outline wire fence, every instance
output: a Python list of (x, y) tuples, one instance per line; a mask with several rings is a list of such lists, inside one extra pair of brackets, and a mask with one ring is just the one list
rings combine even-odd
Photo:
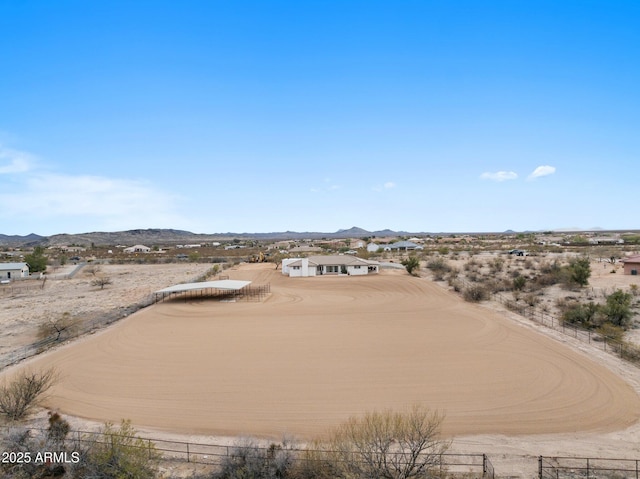
[[(339, 451), (299, 448), (273, 444), (269, 446), (258, 446), (254, 444), (241, 442), (235, 445), (210, 444), (167, 440), (135, 436), (128, 436), (115, 433), (107, 434), (100, 432), (73, 430), (68, 433), (65, 440), (66, 449), (88, 449), (95, 445), (110, 445), (114, 443), (114, 437), (118, 438), (116, 442), (148, 453), (150, 459), (159, 454), (162, 461), (191, 463), (219, 467), (229, 460), (242, 457), (273, 458), (275, 454), (286, 454), (289, 461), (321, 461), (331, 458), (335, 461), (345, 461)], [(443, 453), (434, 455), (429, 459), (434, 470), (452, 476), (459, 475), (467, 477), (471, 475), (491, 479), (495, 478), (494, 467), (486, 454), (455, 454)], [(30, 437), (38, 440), (44, 445), (49, 431), (42, 428), (28, 428)], [(17, 428), (0, 426), (4, 438)], [(406, 454), (398, 452), (396, 457), (397, 463), (403, 465), (402, 461)], [(356, 455), (352, 460), (365, 462)]]
[[(585, 329), (565, 322), (560, 318), (529, 304), (519, 302), (499, 292), (494, 292), (491, 296), (492, 299), (502, 304), (508, 309), (537, 323), (545, 326), (581, 341), (592, 345), (604, 351), (609, 352), (618, 356), (622, 359), (637, 365), (640, 364), (640, 347), (601, 334), (594, 330)], [(466, 288), (473, 286), (478, 286), (461, 278), (456, 279)]]
[(575, 478), (594, 479), (610, 478), (614, 479), (640, 479), (640, 460), (626, 459), (620, 459), (565, 457), (549, 457), (539, 456), (538, 463), (538, 473), (539, 479), (571, 479)]
[(123, 308), (107, 312), (91, 319), (74, 324), (73, 326), (42, 339), (22, 347), (13, 350), (0, 356), (0, 369), (4, 368), (11, 365), (41, 353), (54, 346), (103, 328), (147, 306), (153, 304), (153, 295), (148, 295), (140, 301)]

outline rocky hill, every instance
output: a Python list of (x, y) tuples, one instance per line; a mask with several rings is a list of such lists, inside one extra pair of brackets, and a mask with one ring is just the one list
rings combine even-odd
[(116, 232), (92, 232), (77, 234), (59, 234), (46, 237), (33, 234), (25, 236), (16, 236), (0, 235), (0, 246), (28, 246), (41, 245), (45, 246), (66, 245), (131, 245), (135, 244), (156, 245), (191, 243), (201, 243), (219, 241), (229, 241), (235, 239), (264, 241), (287, 240), (352, 238), (397, 236), (421, 234), (417, 233), (399, 232), (388, 230), (368, 231), (358, 227), (354, 227), (347, 229), (342, 229), (332, 233), (322, 232), (295, 232), (291, 231), (263, 233), (230, 233), (198, 234), (187, 231), (170, 229), (139, 229)]

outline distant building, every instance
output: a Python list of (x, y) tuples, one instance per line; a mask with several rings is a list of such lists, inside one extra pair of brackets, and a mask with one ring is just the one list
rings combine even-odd
[(332, 255), (328, 256), (312, 256), (308, 258), (296, 258), (284, 259), (282, 263), (282, 273), (291, 277), (303, 277), (327, 275), (365, 275), (379, 272), (379, 263), (375, 261), (366, 260), (348, 255)]
[(610, 245), (615, 244), (624, 244), (624, 240), (622, 238), (616, 237), (593, 237), (588, 240), (589, 244), (599, 245), (608, 244)]
[(640, 270), (640, 255), (631, 256), (623, 259), (621, 261), (624, 265), (624, 275), (638, 275)]
[(372, 242), (367, 245), (367, 251), (371, 253), (375, 253), (376, 252), (381, 248), (380, 245), (377, 244)]
[(0, 280), (4, 281), (17, 279), (29, 277), (29, 265), (23, 262), (21, 263), (0, 263)]
[(384, 246), (384, 251), (394, 251), (392, 250), (400, 251), (404, 251), (421, 250), (425, 249), (423, 247), (417, 244), (410, 241), (400, 241)]
[(149, 253), (152, 249), (148, 247), (143, 245), (134, 245), (134, 246), (123, 249), (124, 254), (125, 253)]

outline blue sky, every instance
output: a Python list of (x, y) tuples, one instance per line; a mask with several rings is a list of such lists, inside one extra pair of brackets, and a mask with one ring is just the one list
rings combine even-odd
[(637, 211), (640, 167), (640, 2), (634, 1), (302, 1), (24, 1), (0, 0), (0, 234), (47, 234), (173, 227), (200, 233), (294, 231), (330, 231), (357, 226), (370, 230), (386, 228), (416, 232), (517, 231), (574, 227), (616, 229), (640, 229)]

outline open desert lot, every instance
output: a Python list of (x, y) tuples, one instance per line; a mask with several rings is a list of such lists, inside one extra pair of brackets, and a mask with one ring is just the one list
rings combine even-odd
[(166, 301), (140, 311), (101, 332), (37, 357), (19, 367), (56, 367), (62, 376), (46, 405), (65, 414), (103, 421), (117, 421), (126, 417), (139, 427), (192, 434), (280, 436), (285, 433), (304, 438), (319, 436), (347, 417), (368, 410), (386, 408), (403, 409), (416, 402), (445, 412), (444, 433), (450, 436), (482, 434), (518, 435), (564, 433), (606, 433), (632, 427), (640, 418), (640, 397), (630, 384), (585, 354), (481, 306), (470, 304), (426, 279), (410, 277), (401, 270), (363, 277), (287, 278), (271, 264), (255, 264), (228, 270), (229, 278), (271, 284), (271, 295), (263, 302)]

